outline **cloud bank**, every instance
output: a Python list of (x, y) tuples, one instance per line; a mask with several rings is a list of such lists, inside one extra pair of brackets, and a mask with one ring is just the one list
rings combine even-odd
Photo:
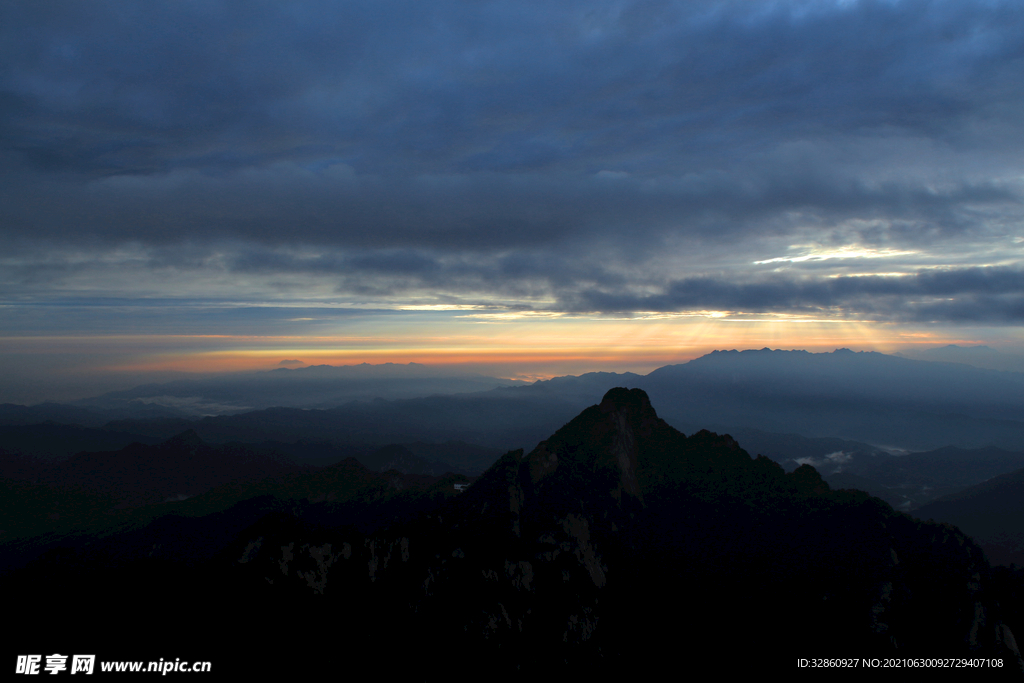
[(7, 3), (0, 10), (0, 220), (4, 243), (0, 297), (10, 307), (144, 299), (149, 302), (202, 301), (202, 306), (347, 304), (386, 308), (443, 303), (579, 313), (709, 310), (918, 321), (1017, 323), (1021, 320), (1024, 206), (1024, 7), (1019, 2), (912, 0), (733, 2), (375, 2), (345, 3), (115, 2)]

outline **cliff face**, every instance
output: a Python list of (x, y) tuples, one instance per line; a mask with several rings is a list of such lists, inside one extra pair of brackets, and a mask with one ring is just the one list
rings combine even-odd
[[(732, 438), (701, 431), (688, 438), (659, 419), (643, 391), (615, 389), (526, 455), (519, 451), (506, 454), (464, 493), (389, 503), (389, 508), (304, 502), (281, 506), (241, 532), (207, 563), (187, 572), (139, 564), (148, 574), (133, 585), (142, 594), (158, 581), (165, 599), (203, 597), (240, 616), (234, 625), (249, 643), (306, 648), (323, 641), (358, 656), (403, 653), (402, 666), (439, 657), (455, 662), (484, 657), (506, 669), (528, 670), (555, 664), (598, 670), (694, 654), (773, 657), (791, 667), (791, 658), (837, 656), (1002, 657), (1006, 673), (1024, 671), (981, 550), (954, 527), (920, 522), (859, 491), (833, 491), (809, 465), (788, 474), (767, 458), (752, 459)], [(128, 575), (124, 567), (112, 570), (119, 581)]]

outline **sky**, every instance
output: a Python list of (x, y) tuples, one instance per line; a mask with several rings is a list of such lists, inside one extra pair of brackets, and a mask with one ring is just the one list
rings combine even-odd
[(7, 0), (0, 10), (0, 402), (75, 398), (152, 379), (302, 363), (421, 362), (523, 379), (599, 370), (644, 372), (718, 348), (899, 349), (950, 344), (986, 344), (1013, 352), (1024, 350), (1024, 3), (998, 0), (486, 1), (259, 2), (251, 1), (50, 2)]

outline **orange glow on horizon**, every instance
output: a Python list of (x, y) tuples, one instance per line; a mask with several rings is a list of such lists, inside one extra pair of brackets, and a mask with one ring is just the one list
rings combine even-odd
[(907, 348), (951, 344), (967, 345), (990, 342), (966, 337), (965, 330), (914, 327), (858, 321), (795, 320), (791, 319), (743, 320), (707, 317), (669, 318), (609, 318), (577, 317), (486, 320), (443, 313), (415, 314), (408, 318), (367, 318), (310, 330), (308, 334), (151, 334), (0, 337), (0, 352), (12, 363), (52, 367), (64, 377), (120, 377), (124, 386), (163, 378), (222, 373), (262, 371), (303, 365), (416, 364), (509, 379), (533, 380), (598, 371), (645, 374), (662, 366), (683, 363), (717, 350), (773, 348), (828, 352), (841, 348), (888, 353)]
[(407, 320), (371, 318), (308, 330), (309, 334), (200, 334), (161, 334), (0, 336), (0, 371), (6, 374), (8, 400), (27, 404), (44, 400), (71, 400), (150, 383), (236, 372), (253, 372), (308, 365), (417, 364), (492, 377), (530, 381), (595, 372), (646, 374), (662, 366), (684, 363), (715, 350), (774, 349), (830, 352), (838, 348), (889, 353), (932, 346), (988, 344), (1015, 349), (1023, 347), (1020, 330), (1006, 327), (966, 329), (843, 321), (744, 321), (703, 318), (657, 318), (635, 319), (583, 318), (537, 319), (488, 322), (439, 314), (418, 314)]
[[(979, 343), (934, 332), (906, 331), (883, 325), (862, 323), (694, 321), (564, 321), (520, 322), (488, 327), (485, 334), (470, 324), (460, 323), (443, 335), (433, 326), (430, 334), (416, 335), (413, 328), (405, 334), (386, 335), (288, 336), (220, 335), (124, 338), (105, 342), (136, 348), (116, 362), (103, 365), (104, 372), (233, 372), (274, 369), (285, 359), (301, 360), (304, 365), (340, 365), (392, 363), (460, 367), (466, 369), (502, 369), (500, 376), (541, 378), (592, 371), (649, 371), (661, 366), (689, 361), (712, 351), (755, 348), (796, 349), (820, 352), (843, 348), (891, 352), (907, 346)], [(76, 342), (89, 347), (102, 341), (97, 338)]]

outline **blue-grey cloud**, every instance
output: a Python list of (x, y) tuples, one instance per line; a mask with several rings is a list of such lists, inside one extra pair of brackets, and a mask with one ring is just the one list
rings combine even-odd
[[(992, 284), (1014, 277), (1021, 221), (1024, 138), (1024, 6), (1012, 1), (922, 0), (631, 2), (375, 2), (65, 2), (9, 2), (0, 7), (0, 231), (7, 247), (0, 292), (5, 301), (44, 301), (84, 291), (118, 296), (114, 267), (124, 272), (123, 295), (194, 297), (183, 282), (208, 283), (212, 297), (228, 297), (232, 275), (247, 274), (250, 299), (320, 286), (334, 296), (382, 299), (434, 292), (441, 300), (556, 301), (559, 309), (585, 311), (676, 310), (688, 307), (775, 310), (849, 308), (880, 316), (977, 315), (1016, 321), (1012, 291), (982, 292), (970, 277)], [(868, 274), (894, 268), (905, 278), (847, 278), (851, 260), (759, 265), (806, 243), (831, 248), (852, 244), (924, 255), (856, 262)], [(941, 280), (955, 302), (898, 305), (899, 297), (934, 295)]]
[(966, 268), (939, 272), (925, 271), (903, 277), (870, 276), (803, 279), (776, 277), (754, 282), (741, 283), (706, 277), (677, 280), (669, 283), (661, 293), (650, 295), (632, 295), (596, 290), (583, 291), (563, 302), (564, 308), (581, 312), (622, 312), (643, 311), (668, 312), (709, 310), (820, 313), (839, 311), (850, 316), (876, 316), (885, 321), (900, 320), (951, 322), (987, 322), (1019, 324), (1024, 318), (1024, 271), (1017, 268)]
[(688, 160), (704, 167), (708, 155), (725, 160), (781, 140), (875, 129), (955, 142), (972, 137), (971, 121), (1013, 122), (1020, 109), (1023, 10), (1015, 3), (908, 1), (813, 2), (565, 3), (419, 3), (385, 2), (261, 4), (155, 2), (129, 9), (119, 2), (66, 3), (60, 13), (37, 3), (8, 3), (4, 12), (4, 124), (9, 147), (40, 168), (91, 174), (148, 173), (191, 167), (218, 172), (288, 160), (314, 167), (342, 159), (359, 171), (421, 173), (554, 167), (599, 171), (609, 163), (631, 172), (677, 172)]

